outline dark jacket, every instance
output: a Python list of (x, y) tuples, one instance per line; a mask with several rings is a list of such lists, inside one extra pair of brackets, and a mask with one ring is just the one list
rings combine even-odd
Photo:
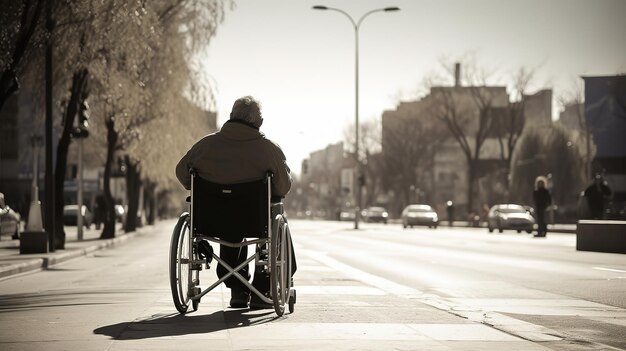
[(179, 162), (176, 168), (176, 177), (187, 190), (191, 188), (191, 177), (188, 171), (190, 167), (196, 169), (200, 177), (212, 182), (222, 184), (235, 184), (259, 179), (263, 177), (268, 170), (273, 172), (272, 187), (272, 195), (284, 197), (290, 189), (292, 181), (289, 168), (284, 154), (279, 146), (267, 138), (257, 129), (249, 125), (232, 121), (227, 121), (218, 132), (205, 136), (195, 144)]
[(551, 203), (551, 196), (546, 188), (537, 188), (533, 193), (533, 198), (535, 206), (536, 211), (542, 211), (546, 209)]

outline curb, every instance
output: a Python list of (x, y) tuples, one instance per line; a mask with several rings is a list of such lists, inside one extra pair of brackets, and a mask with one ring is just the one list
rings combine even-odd
[(11, 277), (11, 276), (36, 270), (41, 269), (44, 263), (44, 258), (38, 258), (36, 259), (31, 259), (30, 261), (13, 264), (7, 265), (0, 268), (0, 279)]
[(20, 274), (48, 268), (75, 258), (81, 257), (86, 255), (106, 248), (110, 248), (122, 244), (145, 231), (148, 227), (148, 226), (137, 229), (135, 232), (125, 233), (121, 236), (109, 239), (105, 239), (90, 246), (79, 249), (66, 252), (49, 254), (50, 256), (39, 258), (34, 258), (26, 262), (21, 262), (0, 267), (0, 279), (5, 279)]

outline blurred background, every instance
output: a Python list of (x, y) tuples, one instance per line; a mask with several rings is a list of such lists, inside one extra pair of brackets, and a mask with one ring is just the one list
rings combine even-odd
[[(365, 209), (379, 206), (390, 220), (399, 220), (403, 209), (410, 204), (429, 204), (441, 217), (486, 224), (489, 209), (498, 204), (517, 204), (532, 208), (535, 179), (545, 177), (552, 199), (548, 219), (551, 223), (572, 223), (591, 216), (584, 192), (596, 176), (612, 191), (603, 198), (602, 219), (625, 219), (626, 177), (626, 91), (625, 2), (617, 0), (496, 1), (412, 1), (160, 0), (130, 3), (114, 0), (2, 1), (0, 23), (0, 188), (6, 203), (26, 220), (35, 190), (43, 200), (47, 186), (55, 186), (55, 215), (60, 219), (65, 206), (82, 202), (93, 215), (94, 225), (104, 224), (103, 237), (115, 236), (114, 221), (123, 221), (125, 230), (180, 214), (186, 194), (173, 175), (176, 163), (198, 138), (218, 130), (228, 118), (233, 100), (248, 94), (261, 100), (265, 122), (261, 130), (284, 149), (295, 182), (285, 203), (288, 216), (334, 220), (354, 220), (354, 212), (372, 220)], [(46, 119), (51, 125), (51, 156), (45, 156)], [(47, 171), (55, 182), (44, 182)]]

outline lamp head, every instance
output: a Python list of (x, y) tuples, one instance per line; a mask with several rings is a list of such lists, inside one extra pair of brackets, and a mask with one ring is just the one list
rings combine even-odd
[(318, 5), (311, 7), (316, 10), (325, 10), (329, 9), (325, 6)]
[(401, 9), (398, 7), (388, 7), (383, 9), (385, 10), (383, 11), (388, 12), (398, 11)]

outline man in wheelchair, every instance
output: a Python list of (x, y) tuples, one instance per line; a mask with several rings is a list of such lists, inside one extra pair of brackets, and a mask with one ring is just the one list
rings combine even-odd
[[(260, 179), (269, 171), (273, 173), (271, 185), (272, 202), (279, 201), (289, 192), (292, 180), (285, 156), (278, 145), (265, 137), (259, 130), (263, 122), (259, 102), (249, 95), (235, 100), (229, 119), (218, 132), (205, 136), (193, 145), (176, 166), (176, 175), (181, 184), (187, 189), (191, 189), (191, 177), (189, 170), (194, 169), (199, 177), (211, 182), (221, 184), (238, 184)], [(226, 286), (231, 289), (230, 307), (243, 308), (250, 304), (250, 309), (274, 308), (271, 304), (264, 302), (253, 293), (251, 298), (250, 289), (235, 277), (231, 276), (224, 281)], [(220, 245), (220, 258), (234, 268), (244, 262), (247, 256), (247, 245), (239, 248)], [(270, 282), (268, 273), (255, 271), (252, 285), (267, 297), (270, 293)], [(220, 279), (229, 273), (219, 264), (216, 271)], [(249, 280), (250, 276), (248, 265), (237, 272)], [(292, 274), (296, 272), (295, 259), (292, 259)], [(241, 215), (245, 219), (245, 212)]]

